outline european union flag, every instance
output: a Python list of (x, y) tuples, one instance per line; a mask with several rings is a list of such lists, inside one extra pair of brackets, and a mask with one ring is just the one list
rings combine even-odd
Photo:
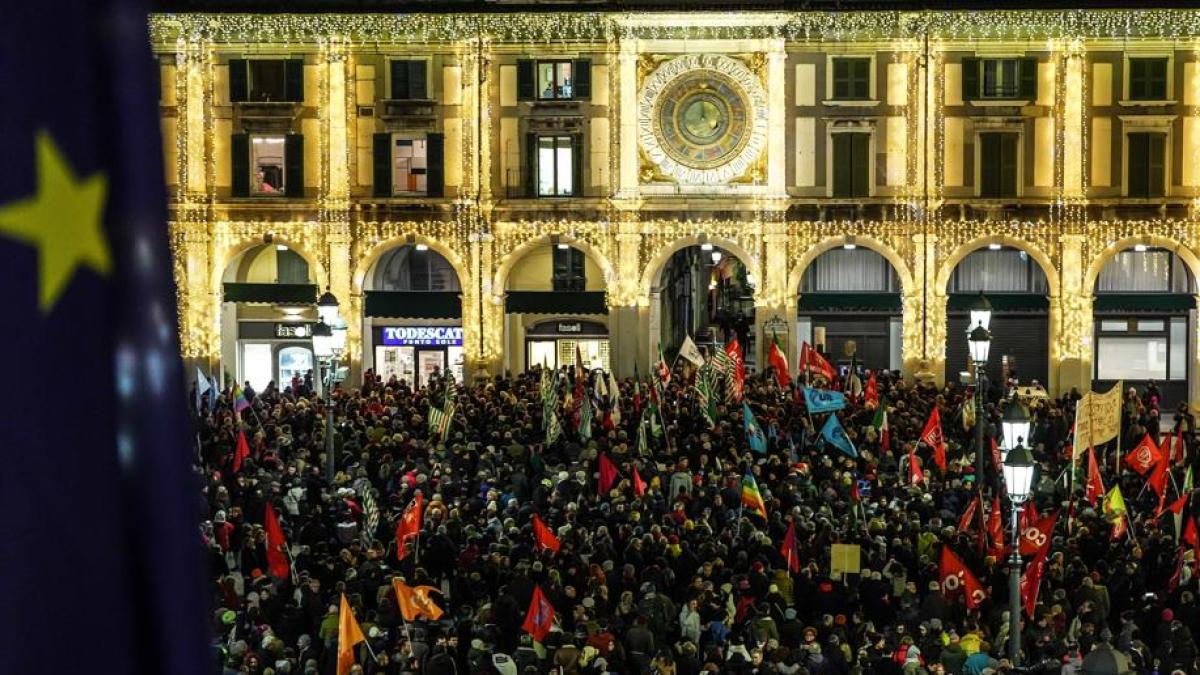
[(0, 670), (7, 673), (212, 673), (205, 635), (206, 604), (196, 505), (198, 484), (190, 471), (187, 406), (177, 342), (172, 267), (168, 246), (159, 124), (144, 8), (118, 0), (8, 2), (0, 26), (0, 80), (4, 93), (0, 127), (0, 284), (4, 297), (4, 321), (0, 323), (0, 352), (5, 356), (5, 384), (0, 389), (0, 598)]

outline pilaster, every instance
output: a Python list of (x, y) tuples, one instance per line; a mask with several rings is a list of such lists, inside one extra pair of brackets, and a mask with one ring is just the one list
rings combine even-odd
[(608, 280), (610, 363), (618, 377), (629, 377), (633, 375), (635, 364), (647, 361), (650, 348), (648, 331), (642, 330), (638, 282), (641, 268), (640, 255), (641, 242), (640, 221), (638, 215), (639, 202), (635, 200), (612, 200), (617, 216), (616, 257), (614, 261), (615, 277)]
[(625, 198), (631, 198), (637, 195), (638, 187), (638, 157), (636, 104), (638, 76), (638, 42), (636, 38), (623, 38), (620, 42), (620, 49), (618, 57), (619, 115), (621, 119), (616, 140), (619, 156), (619, 169), (618, 196)]
[[(945, 381), (947, 316), (947, 294), (945, 288), (939, 288), (932, 282), (937, 270), (937, 235), (921, 234), (913, 235), (914, 249), (913, 273), (914, 280), (912, 293), (905, 296), (905, 314), (920, 313), (923, 320), (919, 323), (920, 331), (910, 337), (907, 333), (904, 338), (906, 343), (905, 354), (906, 367), (915, 379), (936, 382), (940, 387)], [(907, 347), (910, 342), (915, 343), (912, 348)]]
[(1092, 368), (1093, 332), (1092, 309), (1092, 291), (1083, 287), (1086, 266), (1083, 257), (1085, 236), (1077, 234), (1065, 234), (1060, 237), (1061, 261), (1061, 296), (1058, 300), (1059, 308), (1057, 321), (1051, 321), (1051, 373), (1057, 372), (1057, 391), (1066, 391), (1075, 386), (1083, 393), (1090, 388)]

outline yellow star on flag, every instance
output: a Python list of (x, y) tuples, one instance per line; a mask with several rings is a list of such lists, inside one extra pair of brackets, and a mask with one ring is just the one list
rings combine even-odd
[(28, 198), (0, 206), (0, 234), (25, 242), (37, 249), (39, 274), (39, 305), (44, 314), (51, 311), (78, 268), (85, 265), (100, 275), (107, 275), (111, 268), (111, 256), (102, 225), (107, 188), (106, 177), (100, 172), (78, 181), (68, 163), (49, 133), (41, 130), (36, 138), (37, 194)]

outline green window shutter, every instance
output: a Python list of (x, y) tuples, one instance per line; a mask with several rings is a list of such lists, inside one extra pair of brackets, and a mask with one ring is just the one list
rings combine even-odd
[(1165, 195), (1166, 168), (1165, 161), (1165, 133), (1147, 134), (1147, 197), (1161, 197)]
[(1146, 61), (1142, 59), (1132, 59), (1128, 61), (1129, 73), (1128, 79), (1129, 83), (1129, 96), (1131, 100), (1143, 100), (1147, 99), (1146, 83)]
[(833, 59), (833, 96), (834, 100), (842, 100), (850, 97), (850, 62), (846, 59)]
[(978, 99), (980, 95), (980, 59), (971, 57), (961, 59), (961, 74), (962, 94), (961, 98), (965, 101), (974, 100)]
[(1036, 100), (1038, 95), (1038, 60), (1035, 58), (1023, 58), (1018, 63), (1019, 93), (1019, 97), (1023, 99)]
[(1018, 135), (1013, 133), (996, 134), (999, 138), (999, 175), (998, 196), (1009, 198), (1016, 197), (1017, 191), (1017, 184), (1018, 164), (1017, 160), (1018, 152)]
[(980, 173), (979, 178), (980, 196), (986, 198), (999, 197), (1000, 188), (1000, 142), (999, 135), (994, 133), (980, 134)]
[(413, 60), (408, 62), (408, 92), (406, 98), (417, 100), (422, 100), (430, 98), (428, 94), (427, 71), (427, 63), (423, 60)]
[(535, 62), (532, 60), (519, 60), (517, 63), (517, 97), (519, 101), (527, 101), (534, 100), (537, 94), (535, 72)]
[(230, 102), (244, 102), (248, 100), (248, 65), (246, 59), (231, 59), (229, 62), (229, 98)]
[(867, 197), (870, 193), (870, 134), (864, 133), (847, 134), (852, 137), (852, 196), (859, 197)]
[(853, 133), (838, 133), (832, 135), (833, 141), (833, 197), (844, 198), (853, 196)]
[(287, 197), (299, 198), (304, 196), (304, 139), (302, 134), (286, 134), (285, 139), (285, 193)]
[(532, 133), (526, 133), (526, 145), (524, 178), (526, 190), (526, 196), (530, 197), (534, 197), (538, 196), (538, 177), (537, 172), (538, 150), (538, 138), (536, 134)]
[(571, 248), (571, 277), (573, 290), (582, 291), (586, 289), (585, 266), (585, 258), (583, 253), (580, 249)]
[(393, 163), (392, 158), (392, 137), (390, 133), (375, 133), (373, 137), (373, 195), (377, 197), (387, 197), (393, 195), (392, 174)]
[(1149, 134), (1141, 133), (1127, 134), (1126, 141), (1128, 146), (1127, 183), (1127, 197), (1149, 197)]
[(391, 89), (390, 96), (393, 99), (400, 100), (408, 98), (409, 82), (409, 76), (408, 61), (398, 60), (394, 60), (390, 62), (390, 85)]
[(230, 145), (232, 179), (231, 186), (231, 193), (233, 197), (248, 197), (250, 182), (250, 151), (249, 134), (232, 134)]
[(1167, 97), (1167, 83), (1168, 73), (1167, 71), (1168, 59), (1155, 59), (1147, 62), (1146, 72), (1147, 76), (1146, 95), (1148, 100), (1165, 100)]
[(429, 133), (426, 138), (427, 166), (427, 195), (434, 197), (444, 197), (444, 134), (438, 133)]
[(851, 97), (858, 99), (868, 99), (870, 96), (870, 72), (871, 60), (865, 58), (861, 59), (856, 59), (852, 61), (852, 68), (853, 74), (851, 92)]
[(573, 61), (572, 72), (574, 76), (573, 89), (573, 98), (577, 100), (589, 100), (591, 97), (591, 61), (586, 59), (582, 59)]
[(572, 180), (572, 196), (583, 196), (585, 192), (583, 184), (582, 168), (583, 166), (583, 136), (581, 133), (571, 134)]
[(290, 59), (285, 62), (285, 80), (284, 82), (285, 100), (295, 102), (302, 102), (304, 99), (304, 63), (303, 59)]

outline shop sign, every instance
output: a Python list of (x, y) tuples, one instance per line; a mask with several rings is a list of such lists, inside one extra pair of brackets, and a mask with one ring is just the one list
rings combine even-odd
[(311, 330), (307, 324), (297, 324), (275, 323), (275, 337), (281, 339), (306, 339), (311, 337)]
[(581, 322), (560, 322), (556, 324), (558, 333), (571, 334), (577, 334), (582, 333), (582, 326)]
[(398, 327), (382, 327), (382, 344), (386, 346), (462, 346), (463, 328), (456, 326), (398, 326)]

